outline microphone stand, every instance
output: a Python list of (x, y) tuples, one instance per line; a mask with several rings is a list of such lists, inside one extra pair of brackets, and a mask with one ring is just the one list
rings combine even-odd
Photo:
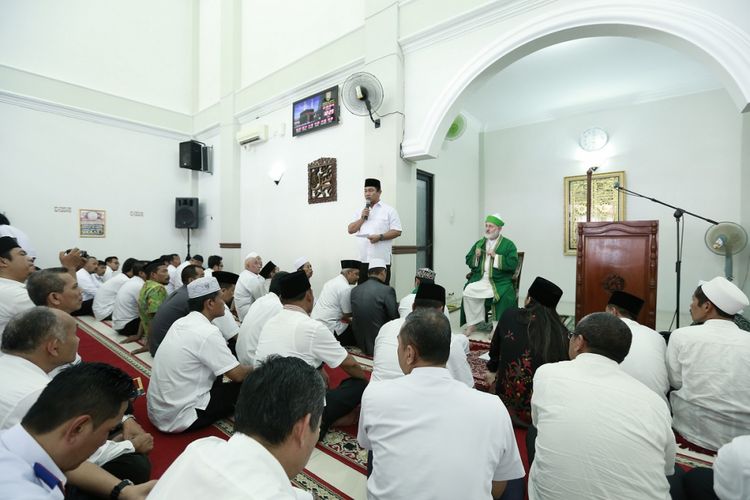
[(676, 280), (676, 307), (675, 312), (676, 328), (680, 328), (680, 298), (681, 276), (681, 265), (682, 245), (680, 229), (681, 220), (683, 225), (683, 236), (684, 234), (684, 222), (681, 218), (686, 214), (705, 221), (716, 226), (718, 222), (664, 202), (654, 198), (632, 191), (621, 186), (616, 182), (614, 186), (618, 191), (622, 191), (629, 195), (640, 197), (673, 209), (675, 209), (674, 216), (676, 224), (676, 260), (675, 264)]

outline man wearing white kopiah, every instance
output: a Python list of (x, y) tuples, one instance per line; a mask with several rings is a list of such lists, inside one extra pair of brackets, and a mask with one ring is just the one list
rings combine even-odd
[(337, 276), (326, 282), (318, 299), (314, 306), (311, 317), (324, 323), (342, 345), (357, 345), (351, 329), (351, 318), (352, 314), (351, 301), (352, 285), (356, 284), (359, 278), (361, 262), (354, 260), (341, 260), (341, 273)]
[(673, 413), (673, 429), (688, 442), (710, 450), (717, 450), (737, 436), (750, 434), (750, 336), (747, 331), (740, 330), (733, 320), (749, 302), (747, 297), (739, 288), (722, 277), (716, 277), (707, 282), (700, 282), (692, 297), (690, 312), (693, 321), (699, 324), (677, 329), (671, 334), (667, 347), (667, 366), (670, 384), (674, 389), (670, 395)]
[(497, 322), (506, 309), (517, 305), (517, 299), (511, 280), (518, 263), (518, 256), (515, 244), (500, 234), (504, 223), (498, 214), (486, 216), (484, 236), (473, 245), (466, 256), (466, 263), (471, 270), (463, 292), (463, 299), (461, 311), (461, 325), (468, 324), (466, 331), (467, 335), (476, 329), (476, 325), (484, 321), (487, 307), (491, 307), (493, 311), (492, 318)]
[[(220, 419), (232, 415), (241, 384), (252, 368), (239, 363), (232, 354), (220, 330), (210, 322), (225, 314), (225, 305), (217, 278), (203, 278), (195, 279), (187, 285), (190, 314), (176, 321), (171, 326), (154, 357), (151, 380), (147, 396), (147, 407), (149, 419), (162, 432), (176, 433), (208, 426)], [(222, 383), (224, 375), (232, 382)]]
[[(428, 268), (421, 268), (416, 271), (414, 285), (414, 289), (400, 300), (398, 310), (400, 318), (404, 318), (412, 312), (414, 303), (418, 289), (421, 284), (434, 284), (436, 275), (435, 271)], [(446, 317), (450, 320), (449, 312), (446, 305), (443, 310)]]
[(294, 269), (298, 271), (304, 271), (309, 280), (313, 276), (313, 269), (311, 264), (309, 260), (305, 255), (296, 259), (294, 263)]
[(263, 266), (261, 257), (255, 252), (251, 252), (246, 256), (244, 265), (245, 269), (241, 273), (235, 288), (234, 305), (241, 322), (243, 320), (253, 302), (265, 294), (266, 290), (264, 284), (265, 279), (259, 274)]
[(358, 238), (361, 266), (359, 283), (367, 280), (369, 263), (371, 259), (381, 259), (385, 261), (387, 271), (385, 283), (390, 284), (391, 252), (394, 239), (402, 234), (401, 222), (397, 210), (381, 201), (381, 185), (379, 179), (369, 178), (365, 180), (364, 194), (366, 203), (364, 209), (354, 214), (354, 221), (348, 225), (348, 234), (356, 234)]

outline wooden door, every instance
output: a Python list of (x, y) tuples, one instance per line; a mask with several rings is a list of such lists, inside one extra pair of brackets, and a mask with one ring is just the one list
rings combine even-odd
[(604, 311), (611, 292), (617, 290), (628, 292), (643, 299), (645, 302), (637, 321), (651, 328), (655, 328), (657, 281), (658, 247), (658, 220), (643, 221), (595, 222), (578, 223), (578, 236), (576, 290), (576, 323), (587, 314)]

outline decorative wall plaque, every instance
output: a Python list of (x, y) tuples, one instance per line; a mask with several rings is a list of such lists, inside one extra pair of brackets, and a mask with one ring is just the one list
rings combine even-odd
[(106, 235), (106, 210), (86, 209), (79, 209), (79, 237), (84, 238), (104, 238)]
[(308, 204), (331, 202), (337, 201), (337, 162), (336, 158), (321, 158), (308, 164)]
[[(625, 219), (624, 194), (613, 187), (617, 181), (624, 188), (624, 171), (597, 173), (593, 174), (592, 181), (591, 222), (610, 222), (621, 221)], [(576, 255), (578, 243), (577, 222), (586, 222), (587, 194), (587, 175), (564, 177), (564, 229), (565, 233), (564, 244), (564, 255)]]

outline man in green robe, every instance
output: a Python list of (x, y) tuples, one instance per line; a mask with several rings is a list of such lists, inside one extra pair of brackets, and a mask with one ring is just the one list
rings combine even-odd
[(510, 307), (517, 306), (517, 298), (511, 280), (519, 261), (515, 244), (500, 234), (504, 223), (498, 214), (486, 216), (485, 223), (485, 235), (472, 246), (466, 256), (466, 263), (472, 271), (464, 288), (461, 312), (461, 325), (468, 324), (466, 331), (467, 335), (473, 332), (478, 324), (485, 321), (487, 308), (492, 308), (492, 316), (495, 321), (499, 320), (503, 312)]

